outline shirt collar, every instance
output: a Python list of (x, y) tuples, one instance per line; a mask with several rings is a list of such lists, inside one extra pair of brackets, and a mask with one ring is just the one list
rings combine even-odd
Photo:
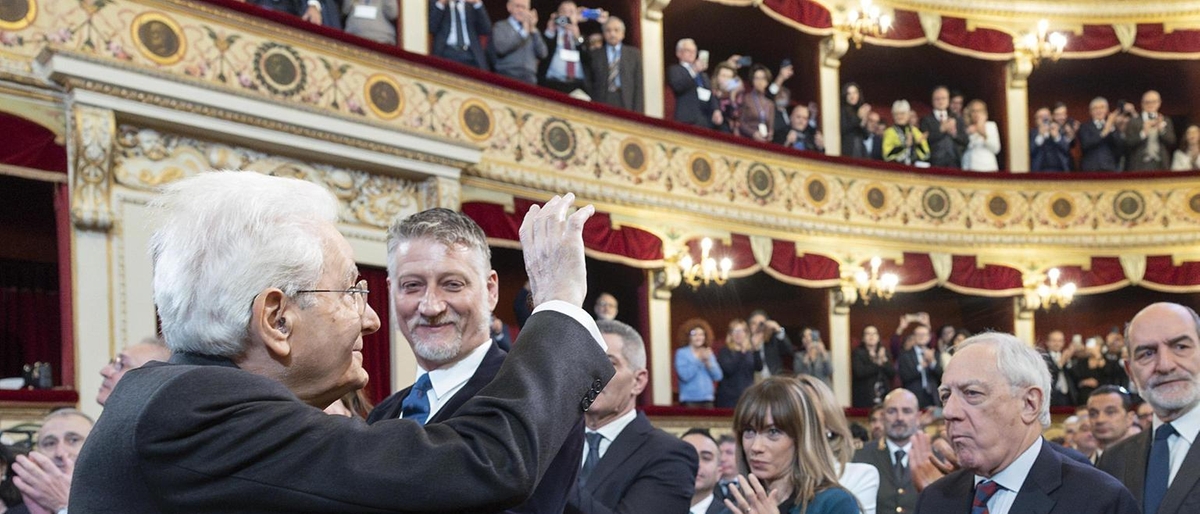
[(464, 384), (472, 377), (484, 359), (492, 344), (490, 339), (476, 348), (465, 357), (447, 368), (442, 368), (427, 372), (419, 364), (417, 368), (417, 376), (428, 373), (432, 388), (436, 398), (442, 398), (444, 394), (455, 389)]
[[(1005, 489), (1014, 493), (1018, 493), (1031, 470), (1043, 446), (1043, 440), (1041, 436), (1016, 459), (1004, 469), (989, 478)], [(989, 479), (975, 474), (975, 485)]]
[[(1194, 445), (1200, 432), (1200, 404), (1193, 407), (1190, 411), (1171, 422), (1172, 426), (1176, 429), (1177, 433), (1191, 444)], [(1155, 413), (1153, 417), (1152, 427), (1155, 431), (1164, 423)], [(1154, 435), (1153, 433), (1149, 436), (1153, 439)]]
[(910, 438), (909, 442), (902, 446), (896, 444), (890, 439), (885, 436), (885, 440), (889, 455), (894, 457), (897, 450), (904, 450), (906, 457), (911, 453), (912, 442)]
[(519, 32), (523, 32), (523, 27), (520, 21), (516, 20), (514, 17), (510, 16), (508, 19), (509, 23)]
[(627, 425), (633, 421), (637, 415), (636, 409), (631, 409), (630, 411), (606, 425), (599, 428), (594, 431), (601, 434), (603, 438), (611, 443), (617, 438)]
[(691, 513), (705, 513), (714, 500), (715, 496), (715, 493), (710, 493), (706, 498), (690, 508), (689, 511)]

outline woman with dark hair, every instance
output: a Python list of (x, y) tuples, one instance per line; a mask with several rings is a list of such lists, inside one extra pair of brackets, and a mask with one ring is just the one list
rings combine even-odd
[(723, 374), (711, 347), (712, 333), (711, 325), (701, 319), (692, 319), (682, 325), (680, 332), (684, 337), (684, 341), (676, 351), (674, 365), (679, 384), (679, 403), (686, 407), (713, 408), (715, 398), (714, 382), (720, 382), (723, 378)]
[(843, 86), (840, 119), (842, 157), (868, 158), (863, 142), (868, 135), (867, 128), (867, 119), (872, 107), (864, 101), (860, 87), (855, 82), (848, 82)]
[(772, 80), (772, 74), (769, 69), (760, 64), (755, 64), (751, 69), (751, 89), (742, 96), (739, 108), (737, 134), (761, 142), (768, 142), (773, 139), (774, 131), (775, 106), (773, 100), (768, 98), (767, 89)]
[(896, 372), (886, 345), (882, 344), (878, 328), (869, 324), (863, 330), (859, 345), (852, 351), (852, 406), (858, 408), (869, 408), (882, 403), (883, 396), (891, 389), (891, 384)]
[(734, 318), (729, 323), (724, 347), (718, 352), (717, 359), (722, 371), (723, 377), (716, 390), (715, 406), (719, 408), (733, 408), (742, 394), (754, 381), (754, 374), (763, 369), (763, 361), (758, 350), (751, 342), (746, 321), (740, 318)]
[(736, 512), (747, 514), (856, 514), (861, 511), (854, 496), (839, 485), (834, 453), (821, 422), (818, 410), (795, 378), (775, 376), (758, 383), (746, 390), (735, 409), (734, 422), (740, 476), (737, 485), (730, 488), (732, 499), (726, 500), (726, 506)]

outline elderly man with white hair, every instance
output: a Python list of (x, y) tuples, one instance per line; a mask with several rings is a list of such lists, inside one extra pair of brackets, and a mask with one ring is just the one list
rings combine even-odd
[(69, 509), (78, 513), (121, 512), (458, 512), (503, 509), (527, 498), (568, 436), (613, 373), (599, 331), (580, 306), (587, 292), (581, 229), (594, 209), (588, 206), (567, 217), (574, 196), (555, 197), (542, 208), (531, 208), (520, 230), (535, 310), (493, 383), (458, 409), (455, 419), (424, 427), (411, 420), (386, 420), (369, 426), (354, 418), (327, 415), (320, 409), (366, 384), (368, 377), (362, 365), (363, 336), (379, 330), (379, 318), (366, 299), (366, 284), (359, 279), (352, 248), (335, 226), (339, 205), (331, 193), (315, 183), (248, 172), (207, 173), (171, 184), (154, 203), (162, 218), (151, 243), (154, 294), (166, 342), (174, 353), (169, 363), (151, 363), (128, 373), (114, 392), (78, 458)]
[(1035, 513), (1044, 514), (1076, 512), (1138, 514), (1139, 509), (1131, 493), (1112, 477), (1087, 465), (1065, 458), (1042, 439), (1042, 431), (1050, 422), (1049, 407), (1050, 375), (1039, 353), (1012, 335), (1000, 333), (984, 333), (960, 342), (946, 369), (939, 389), (947, 433), (961, 468), (925, 488), (918, 499), (917, 513), (963, 512), (997, 514)]

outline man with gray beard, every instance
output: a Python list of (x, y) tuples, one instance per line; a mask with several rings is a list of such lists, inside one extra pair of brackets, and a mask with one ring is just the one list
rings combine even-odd
[[(423, 211), (397, 222), (389, 229), (388, 248), (389, 289), (401, 330), (414, 352), (418, 366), (417, 383), (386, 398), (369, 416), (368, 423), (397, 418), (412, 419), (422, 423), (439, 423), (450, 419), (460, 407), (493, 380), (507, 355), (490, 337), (491, 314), (497, 303), (499, 291), (498, 276), (489, 263), (491, 255), (484, 232), (474, 221), (460, 213), (440, 208)], [(523, 504), (508, 512), (561, 514), (580, 467), (584, 442), (582, 419), (563, 445), (531, 497)]]
[(912, 437), (920, 428), (920, 411), (917, 398), (912, 392), (902, 388), (896, 388), (886, 395), (881, 410), (883, 427), (886, 435), (875, 444), (870, 444), (857, 451), (853, 461), (873, 465), (879, 470), (880, 482), (877, 496), (876, 511), (882, 513), (909, 513), (914, 511), (918, 496), (910, 468), (909, 457), (912, 453)]

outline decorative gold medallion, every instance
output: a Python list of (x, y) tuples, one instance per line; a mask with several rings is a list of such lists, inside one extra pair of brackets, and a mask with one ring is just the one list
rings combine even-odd
[(38, 12), (36, 0), (0, 0), (0, 30), (11, 31), (15, 31), (23, 29), (32, 24), (36, 18)]
[(1060, 222), (1068, 222), (1073, 218), (1076, 212), (1076, 208), (1074, 202), (1069, 196), (1059, 193), (1050, 198), (1048, 205), (1048, 211), (1052, 218)]
[(1145, 201), (1141, 194), (1135, 191), (1129, 190), (1119, 192), (1114, 198), (1113, 205), (1114, 212), (1119, 219), (1128, 222), (1136, 221), (1145, 214)]
[(708, 155), (697, 152), (690, 157), (687, 167), (689, 175), (696, 185), (703, 188), (712, 185), (715, 179), (715, 175), (712, 162)]
[(804, 185), (804, 190), (807, 196), (808, 201), (814, 206), (819, 208), (828, 203), (830, 195), (829, 192), (829, 186), (827, 182), (822, 176), (816, 175), (812, 175), (805, 180)]
[(647, 148), (643, 142), (636, 138), (627, 138), (620, 145), (621, 160), (622, 164), (628, 172), (636, 176), (641, 174), (647, 169), (649, 162), (649, 157)]
[(888, 207), (888, 196), (886, 191), (882, 185), (878, 183), (871, 183), (864, 186), (862, 191), (864, 207), (869, 211), (875, 214), (880, 214)]
[(265, 88), (273, 94), (284, 97), (291, 97), (302, 91), (305, 87), (307, 78), (307, 70), (297, 51), (289, 46), (273, 42), (267, 42), (257, 48), (254, 57), (255, 69), (258, 80)]
[(491, 109), (481, 100), (472, 98), (463, 102), (459, 110), (459, 120), (462, 130), (467, 137), (476, 142), (487, 140), (492, 134), (494, 130), (494, 123)]
[(759, 200), (767, 200), (773, 192), (775, 183), (774, 176), (770, 169), (764, 164), (760, 163), (756, 163), (751, 165), (747, 172), (747, 187), (752, 196)]
[(401, 113), (405, 104), (405, 100), (400, 85), (392, 77), (382, 74), (374, 74), (365, 81), (363, 96), (366, 100), (366, 105), (375, 115), (382, 119), (389, 120), (398, 117)]
[(945, 189), (935, 186), (927, 189), (922, 197), (922, 207), (926, 215), (933, 219), (942, 219), (951, 211), (951, 201), (949, 196)]
[(545, 149), (550, 156), (560, 160), (566, 161), (573, 157), (576, 149), (576, 136), (569, 123), (565, 120), (557, 118), (549, 118), (542, 128), (542, 142)]

